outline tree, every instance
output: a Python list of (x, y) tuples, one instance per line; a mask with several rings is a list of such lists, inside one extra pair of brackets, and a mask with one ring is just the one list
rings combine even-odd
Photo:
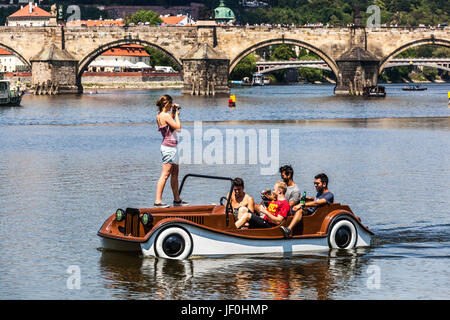
[(423, 74), (425, 77), (426, 78), (431, 81), (434, 81), (438, 75), (438, 70), (435, 68), (424, 66), (423, 69)]
[(307, 82), (313, 83), (316, 81), (322, 81), (323, 77), (324, 77), (323, 74), (322, 70), (311, 68), (299, 68), (299, 78)]
[(288, 60), (292, 58), (295, 59), (297, 58), (296, 54), (292, 47), (288, 45), (279, 45), (274, 48), (270, 57), (270, 60), (273, 61), (284, 60)]
[(257, 69), (256, 63), (257, 59), (255, 55), (253, 54), (249, 54), (240, 61), (233, 70), (230, 75), (231, 80), (241, 80), (245, 77), (247, 77), (251, 78), (252, 75)]
[(133, 15), (125, 17), (125, 23), (133, 23), (138, 24), (136, 23), (143, 22), (141, 23), (149, 22), (151, 26), (152, 25), (157, 25), (158, 23), (162, 23), (162, 21), (158, 14), (154, 12), (151, 10), (139, 10)]
[(168, 56), (161, 51), (150, 47), (146, 47), (145, 49), (150, 55), (150, 63), (152, 67), (159, 66), (171, 66), (174, 70), (179, 71), (179, 66)]

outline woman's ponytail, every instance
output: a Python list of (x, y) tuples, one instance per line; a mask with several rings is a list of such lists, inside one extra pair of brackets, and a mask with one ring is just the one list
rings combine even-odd
[(159, 113), (167, 106), (167, 105), (172, 103), (172, 97), (168, 95), (163, 95), (157, 100), (156, 105), (157, 107), (158, 105)]

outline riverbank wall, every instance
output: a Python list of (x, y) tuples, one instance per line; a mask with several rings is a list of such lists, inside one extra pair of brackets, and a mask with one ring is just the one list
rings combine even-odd
[(116, 72), (112, 73), (104, 72), (84, 72), (82, 78), (82, 84), (84, 88), (160, 88), (181, 88), (183, 85), (183, 78), (181, 73), (153, 73), (131, 72)]
[[(136, 88), (140, 89), (171, 88), (182, 88), (183, 84), (183, 78), (181, 73), (159, 73), (125, 72), (84, 72), (81, 80), (84, 88), (122, 88), (131, 89)], [(22, 84), (29, 86), (31, 84), (32, 78), (31, 72), (11, 72), (3, 74), (3, 78), (10, 81), (15, 85), (18, 81)]]

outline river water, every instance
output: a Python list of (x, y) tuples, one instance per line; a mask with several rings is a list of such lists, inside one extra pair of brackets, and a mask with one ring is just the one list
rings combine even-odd
[[(433, 84), (421, 92), (402, 92), (402, 85), (387, 85), (387, 97), (383, 99), (347, 98), (335, 97), (331, 85), (274, 86), (231, 89), (237, 97), (237, 107), (229, 109), (226, 98), (206, 98), (182, 96), (179, 90), (100, 91), (94, 94), (52, 97), (25, 95), (21, 107), (0, 108), (0, 270), (0, 299), (450, 299), (450, 293), (450, 110), (447, 96), (450, 86)], [(96, 233), (106, 218), (120, 207), (149, 207), (154, 201), (156, 182), (160, 173), (160, 135), (155, 126), (156, 99), (167, 92), (182, 106), (181, 118), (187, 131), (192, 133), (201, 126), (201, 132), (226, 136), (226, 130), (265, 133), (272, 155), (270, 165), (259, 154), (255, 163), (250, 163), (250, 147), (244, 163), (226, 164), (226, 154), (219, 155), (215, 164), (206, 159), (200, 164), (195, 163), (194, 148), (191, 163), (182, 164), (180, 176), (189, 172), (245, 178), (247, 192), (257, 198), (260, 191), (279, 179), (278, 166), (290, 163), (295, 169), (294, 181), (310, 195), (314, 193), (313, 176), (321, 171), (327, 173), (336, 202), (347, 204), (375, 234), (372, 246), (360, 250), (312, 252), (293, 257), (241, 256), (170, 261), (102, 250)], [(216, 203), (228, 187), (208, 180), (185, 187), (183, 198), (193, 203)], [(69, 285), (73, 269), (79, 271), (79, 288)], [(169, 186), (163, 195), (166, 202), (172, 202)], [(269, 138), (278, 136), (274, 145)]]

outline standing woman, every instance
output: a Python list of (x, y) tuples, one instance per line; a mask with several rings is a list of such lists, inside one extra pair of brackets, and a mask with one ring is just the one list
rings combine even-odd
[(174, 198), (173, 205), (175, 206), (186, 205), (188, 204), (180, 199), (178, 187), (178, 177), (179, 169), (177, 149), (177, 137), (175, 131), (179, 131), (181, 128), (181, 123), (179, 117), (179, 110), (178, 105), (172, 103), (172, 98), (168, 95), (162, 95), (156, 103), (160, 111), (156, 117), (158, 128), (162, 135), (163, 139), (161, 146), (162, 164), (162, 172), (157, 184), (156, 197), (154, 205), (156, 207), (168, 207), (170, 206), (162, 202), (162, 196), (167, 179), (171, 177), (170, 182)]

